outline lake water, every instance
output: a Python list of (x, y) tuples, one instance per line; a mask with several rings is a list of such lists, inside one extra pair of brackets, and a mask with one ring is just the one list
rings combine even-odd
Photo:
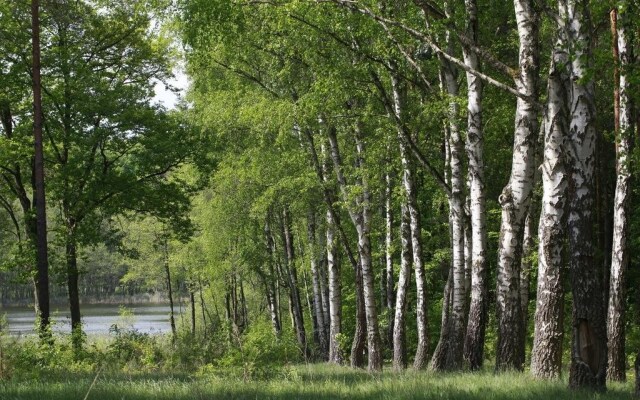
[[(118, 305), (85, 305), (81, 307), (83, 327), (84, 332), (90, 335), (94, 334), (106, 335), (114, 324), (120, 328), (131, 329), (144, 333), (157, 334), (171, 331), (169, 317), (170, 310), (169, 305), (145, 304), (143, 305), (128, 305), (122, 307)], [(26, 335), (34, 333), (35, 316), (33, 308), (13, 307), (4, 308), (0, 307), (0, 315), (5, 315), (9, 333), (13, 335)], [(51, 313), (54, 332), (70, 332), (70, 315), (67, 309), (53, 307)]]

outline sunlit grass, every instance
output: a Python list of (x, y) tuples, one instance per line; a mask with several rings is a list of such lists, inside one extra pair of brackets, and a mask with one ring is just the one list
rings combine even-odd
[[(286, 367), (268, 380), (249, 380), (224, 378), (210, 374), (200, 374), (196, 377), (183, 374), (178, 375), (156, 374), (112, 374), (105, 372), (99, 376), (89, 395), (89, 399), (317, 399), (346, 399), (350, 400), (381, 399), (632, 399), (632, 384), (610, 384), (607, 393), (593, 393), (570, 391), (565, 381), (546, 382), (538, 381), (523, 373), (508, 373), (496, 375), (491, 372), (437, 374), (429, 372), (408, 371), (400, 374), (389, 372), (374, 374), (343, 367), (315, 364)], [(4, 400), (15, 399), (59, 400), (84, 399), (95, 376), (71, 374), (63, 377), (51, 378), (40, 381), (11, 381), (0, 383), (0, 398)]]

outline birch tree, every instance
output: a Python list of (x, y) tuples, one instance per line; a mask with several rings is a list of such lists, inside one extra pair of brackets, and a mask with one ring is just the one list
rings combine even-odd
[(502, 210), (498, 258), (497, 308), (498, 334), (496, 357), (496, 369), (522, 369), (524, 361), (524, 327), (522, 323), (519, 286), (524, 224), (533, 189), (535, 144), (538, 131), (538, 112), (535, 102), (538, 95), (538, 17), (531, 0), (514, 0), (515, 11), (519, 41), (519, 69), (515, 81), (517, 90), (527, 96), (527, 98), (518, 97), (516, 101), (516, 110), (513, 154), (510, 179), (500, 195), (499, 200)]
[[(534, 336), (531, 363), (531, 371), (534, 376), (540, 378), (558, 378), (561, 371), (562, 354), (564, 295), (562, 281), (563, 253), (566, 235), (568, 169), (566, 156), (568, 141), (568, 124), (569, 112), (567, 102), (569, 79), (567, 67), (568, 57), (565, 30), (565, 26), (558, 26), (556, 40), (553, 50), (547, 86), (548, 97), (544, 121), (545, 136), (544, 141), (543, 162), (541, 168), (543, 190), (542, 207), (539, 224), (538, 273)], [(559, 14), (564, 17), (564, 9), (559, 7)]]
[(616, 381), (626, 381), (625, 323), (627, 272), (629, 261), (629, 247), (628, 243), (630, 211), (630, 177), (629, 158), (634, 127), (633, 109), (631, 103), (631, 88), (628, 75), (631, 62), (630, 33), (627, 27), (631, 4), (624, 2), (611, 11), (612, 33), (614, 33), (614, 54), (618, 57), (614, 61), (620, 72), (618, 79), (614, 81), (616, 96), (615, 103), (619, 104), (619, 110), (615, 110), (614, 115), (616, 119), (616, 169), (617, 175), (614, 204), (613, 235), (613, 247), (611, 257), (611, 270), (607, 322), (608, 366), (607, 375), (608, 379)]
[(596, 140), (594, 80), (590, 73), (593, 63), (591, 33), (592, 29), (588, 0), (566, 0), (568, 24), (570, 59), (570, 121), (569, 130), (570, 182), (568, 226), (571, 281), (573, 300), (573, 332), (571, 365), (569, 381), (570, 387), (585, 387), (604, 388), (606, 384), (607, 351), (606, 340), (606, 312), (603, 306), (602, 291), (598, 268), (594, 262), (593, 214), (595, 195), (594, 180), (595, 144)]
[[(482, 367), (484, 356), (484, 345), (487, 310), (487, 278), (486, 263), (487, 243), (484, 144), (482, 125), (482, 93), (483, 85), (481, 80), (471, 72), (466, 72), (467, 90), (467, 128), (466, 149), (469, 166), (469, 190), (468, 197), (471, 225), (471, 300), (464, 346), (464, 359), (469, 362), (472, 371)], [(466, 37), (476, 46), (478, 41), (478, 8), (476, 0), (465, 0), (466, 20)], [(464, 63), (474, 70), (479, 70), (479, 63), (478, 56), (470, 48), (463, 46)]]

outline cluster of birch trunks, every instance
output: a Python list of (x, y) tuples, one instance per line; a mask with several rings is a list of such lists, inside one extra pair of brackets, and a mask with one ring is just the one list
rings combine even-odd
[[(629, 64), (633, 62), (628, 19), (630, 5), (617, 2), (611, 13), (615, 82), (616, 170), (616, 182), (612, 225), (604, 268), (594, 260), (599, 243), (592, 232), (596, 221), (596, 111), (593, 75), (591, 3), (585, 0), (558, 0), (552, 9), (531, 0), (514, 0), (519, 46), (519, 66), (513, 69), (481, 49), (478, 44), (478, 8), (475, 0), (466, 0), (464, 30), (449, 22), (447, 34), (438, 38), (405, 25), (389, 16), (356, 1), (336, 0), (328, 2), (372, 19), (394, 38), (390, 28), (399, 29), (421, 41), (439, 59), (440, 90), (451, 98), (448, 123), (444, 127), (445, 171), (438, 170), (416, 143), (416, 135), (406, 122), (407, 84), (391, 61), (383, 73), (372, 71), (371, 77), (388, 114), (398, 128), (391, 143), (399, 147), (402, 169), (400, 178), (387, 173), (385, 198), (386, 258), (382, 308), (389, 310), (389, 329), (381, 334), (371, 239), (372, 200), (365, 170), (369, 161), (361, 126), (356, 123), (350, 135), (356, 150), (355, 173), (347, 174), (335, 126), (319, 115), (319, 131), (299, 126), (295, 128), (309, 155), (319, 182), (323, 184), (324, 213), (308, 212), (307, 221), (311, 260), (312, 298), (307, 300), (313, 319), (313, 335), (323, 359), (343, 364), (340, 342), (342, 312), (339, 247), (355, 275), (356, 323), (350, 363), (374, 371), (383, 368), (383, 345), (392, 346), (394, 370), (407, 368), (406, 321), (409, 283), (416, 284), (417, 344), (412, 366), (444, 370), (478, 369), (483, 367), (489, 296), (488, 287), (495, 284), (497, 335), (495, 366), (497, 370), (524, 370), (527, 320), (532, 317), (534, 328), (530, 373), (539, 378), (557, 378), (562, 370), (565, 295), (563, 280), (570, 281), (572, 304), (569, 382), (572, 387), (605, 388), (607, 380), (626, 379), (625, 328), (626, 277), (629, 261), (630, 172), (629, 157), (636, 127), (630, 95)], [(488, 281), (485, 168), (483, 149), (483, 86), (489, 84), (514, 95), (516, 106), (510, 179), (498, 199), (502, 211), (495, 283)], [(451, 260), (443, 297), (440, 338), (434, 352), (428, 355), (427, 286), (422, 246), (416, 172), (419, 168), (432, 175), (448, 198)], [(285, 277), (293, 323), (301, 349), (309, 356), (298, 280), (293, 263), (294, 251), (289, 210), (272, 210), (264, 230), (270, 256), (283, 251), (285, 262), (273, 264), (262, 276), (274, 329), (280, 333), (281, 325), (275, 276)], [(549, 56), (548, 77), (541, 78), (539, 29), (542, 17), (553, 18), (555, 33)], [(426, 1), (416, 1), (422, 8), (427, 27), (436, 20), (449, 20), (451, 1), (440, 8)], [(535, 315), (529, 315), (529, 276), (532, 252), (536, 242), (538, 255)], [(401, 264), (396, 277), (392, 260), (392, 243), (396, 225), (400, 226)], [(513, 77), (512, 85), (503, 84), (480, 70), (481, 61)], [(460, 126), (459, 83), (466, 80), (467, 126)], [(401, 210), (394, 209), (391, 197), (395, 180), (400, 181), (404, 195)], [(396, 45), (419, 78), (425, 74), (412, 54)], [(535, 185), (542, 183), (542, 197), (533, 203)], [(350, 242), (346, 230), (355, 229), (358, 243)], [(350, 220), (342, 220), (337, 203), (343, 205)], [(318, 233), (318, 215), (325, 219)]]

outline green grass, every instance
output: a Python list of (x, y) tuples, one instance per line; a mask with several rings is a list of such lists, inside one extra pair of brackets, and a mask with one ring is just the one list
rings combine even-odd
[[(416, 372), (371, 374), (346, 368), (324, 365), (305, 365), (286, 368), (271, 379), (246, 381), (203, 374), (197, 376), (158, 374), (101, 374), (89, 395), (89, 399), (119, 400), (124, 399), (316, 399), (343, 399), (347, 400), (382, 399), (610, 399), (632, 399), (632, 384), (610, 384), (607, 392), (596, 394), (569, 390), (565, 381), (547, 382), (537, 381), (525, 374), (511, 373), (496, 375), (491, 372), (438, 374), (427, 372)], [(84, 398), (95, 376), (86, 374), (69, 374), (65, 376), (51, 377), (37, 381), (27, 381), (11, 380), (0, 383), (0, 399), (68, 400)]]

